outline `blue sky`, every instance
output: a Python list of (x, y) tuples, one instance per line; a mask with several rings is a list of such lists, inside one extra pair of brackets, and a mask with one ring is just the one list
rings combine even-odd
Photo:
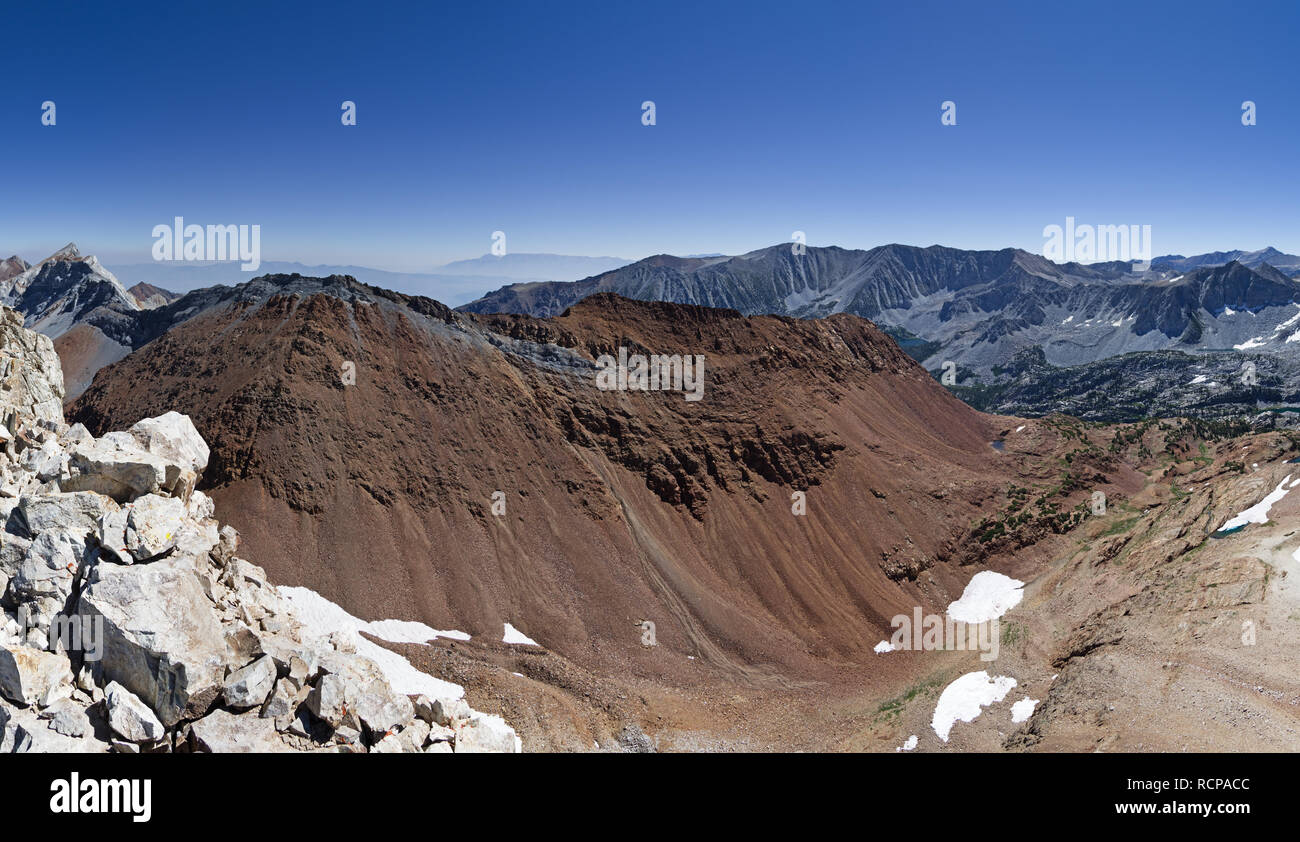
[[(173, 3), (99, 7), (51, 2), (13, 5), (5, 11), (5, 71), (0, 86), (0, 250), (34, 259), (71, 239), (108, 262), (147, 261), (153, 226), (183, 215), (188, 223), (261, 224), (263, 258), (419, 271), (488, 252), (493, 230), (505, 230), (510, 251), (641, 257), (653, 253), (745, 252), (806, 232), (809, 244), (869, 247), (889, 242), (1042, 250), (1042, 228), (1070, 217), (1097, 224), (1150, 224), (1156, 253), (1274, 246), (1299, 253), (1300, 63), (1293, 41), (1300, 19), (1296, 3), (702, 3), (245, 3)], [(341, 101), (357, 102), (358, 126), (340, 125)], [(1241, 126), (1241, 102), (1257, 102), (1258, 125)], [(940, 126), (942, 101), (957, 103), (957, 126)], [(641, 125), (641, 101), (656, 101), (657, 126)], [(57, 102), (57, 126), (40, 125), (40, 105)]]

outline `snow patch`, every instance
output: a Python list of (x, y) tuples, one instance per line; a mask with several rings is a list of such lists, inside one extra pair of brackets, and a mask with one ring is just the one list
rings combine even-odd
[(538, 643), (525, 635), (517, 629), (507, 622), (504, 626), (503, 642), (507, 644), (524, 645), (539, 646)]
[(880, 654), (887, 653), (895, 650), (895, 648), (891, 642), (886, 640), (881, 640), (874, 648), (875, 653)]
[(902, 746), (897, 747), (894, 751), (898, 752), (911, 751), (915, 749), (918, 743), (918, 735), (910, 735)]
[(1018, 723), (1026, 721), (1031, 717), (1036, 706), (1040, 700), (1034, 700), (1026, 696), (1021, 700), (1013, 703), (1011, 710), (1013, 723)]
[[(1290, 318), (1279, 324), (1277, 328), (1275, 328), (1275, 332), (1280, 332), (1285, 329), (1294, 325), (1300, 320), (1300, 312), (1298, 312)], [(1296, 304), (1297, 308), (1300, 308), (1300, 304)]]
[(971, 624), (978, 624), (1000, 617), (1023, 600), (1023, 582), (992, 571), (981, 571), (973, 576), (959, 599), (948, 606), (947, 613), (956, 621)]
[(948, 742), (952, 727), (959, 721), (972, 723), (982, 712), (983, 708), (1002, 700), (1018, 684), (1014, 678), (1002, 676), (992, 677), (984, 670), (963, 675), (945, 688), (938, 701), (932, 719), (932, 727), (941, 740)]
[(1250, 523), (1266, 524), (1271, 506), (1282, 499), (1291, 489), (1286, 485), (1292, 479), (1289, 474), (1277, 487), (1258, 503), (1240, 513), (1223, 524), (1217, 531), (1224, 532), (1245, 526)]
[(330, 635), (339, 632), (350, 633), (358, 653), (374, 661), (395, 692), (407, 695), (425, 694), (432, 698), (460, 699), (465, 693), (461, 686), (436, 678), (418, 670), (405, 658), (362, 637), (359, 632), (365, 632), (386, 641), (398, 643), (423, 643), (441, 636), (468, 641), (470, 636), (462, 632), (437, 630), (420, 623), (391, 620), (369, 622), (359, 619), (314, 591), (303, 587), (280, 586), (277, 591), (288, 602), (290, 611), (303, 626), (304, 643), (314, 640), (325, 646)]
[(422, 644), (439, 637), (467, 641), (471, 639), (470, 634), (455, 630), (444, 631), (434, 629), (420, 622), (396, 620), (381, 620), (367, 623), (364, 631), (393, 643), (417, 643)]

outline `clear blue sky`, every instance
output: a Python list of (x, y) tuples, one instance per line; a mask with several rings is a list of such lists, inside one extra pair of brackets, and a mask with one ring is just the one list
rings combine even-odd
[[(1156, 253), (1274, 246), (1300, 253), (1300, 69), (1297, 3), (614, 3), (171, 3), (10, 3), (4, 14), (4, 69), (0, 84), (0, 251), (35, 258), (71, 239), (109, 261), (148, 260), (152, 227), (182, 214), (188, 222), (261, 224), (263, 257), (417, 271), (488, 252), (492, 231), (505, 230), (510, 251), (641, 257), (653, 253), (744, 252), (806, 232), (809, 244), (868, 247), (888, 242), (1042, 249), (1042, 228), (1070, 216), (1098, 224), (1151, 224)], [(340, 126), (340, 102), (357, 102), (358, 126)], [(940, 126), (940, 102), (956, 101), (958, 126)], [(1241, 101), (1258, 104), (1258, 126), (1241, 126)], [(40, 125), (40, 104), (57, 102), (57, 127)], [(640, 104), (657, 103), (657, 126), (642, 126)]]

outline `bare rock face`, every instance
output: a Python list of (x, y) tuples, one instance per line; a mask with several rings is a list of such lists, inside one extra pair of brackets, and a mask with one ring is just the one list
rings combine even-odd
[(0, 648), (0, 695), (18, 704), (47, 707), (72, 692), (72, 676), (67, 657), (55, 653), (38, 651), (24, 646)]
[[(80, 425), (67, 426), (61, 418), (62, 382), (50, 340), (22, 328), (12, 310), (0, 309), (0, 477), (0, 609), (0, 744), (0, 751), (318, 751), (421, 751), (454, 735), (433, 736), (409, 697), (393, 690), (380, 666), (360, 654), (346, 635), (329, 639), (308, 633), (261, 568), (237, 556), (239, 534), (216, 521), (213, 501), (194, 488), (209, 459), (208, 447), (188, 417), (172, 412), (138, 422), (128, 431), (93, 437)], [(518, 751), (513, 730), (497, 719), (488, 730), (466, 731), (464, 750)], [(107, 743), (91, 732), (91, 709), (103, 705), (95, 714), (112, 729)]]
[(291, 750), (279, 738), (272, 722), (252, 714), (237, 715), (224, 710), (218, 710), (194, 724), (190, 732), (194, 750), (206, 753), (270, 753)]
[(223, 689), (223, 696), (227, 705), (233, 709), (244, 710), (260, 706), (264, 703), (274, 687), (277, 672), (274, 660), (269, 656), (263, 656), (249, 665), (238, 670), (227, 677)]
[(161, 740), (165, 735), (165, 728), (155, 715), (150, 707), (146, 705), (136, 696), (116, 682), (110, 682), (105, 690), (105, 703), (109, 724), (115, 734), (132, 743), (152, 743)]
[(86, 490), (109, 496), (120, 502), (146, 494), (161, 492), (187, 500), (209, 459), (209, 449), (189, 418), (173, 411), (158, 417), (140, 421), (127, 433), (110, 432), (97, 440), (87, 435), (79, 439), (67, 459), (68, 478), (61, 485), (66, 491)]
[(174, 725), (185, 716), (203, 712), (220, 693), (229, 657), (219, 614), (202, 589), (192, 558), (175, 557), (144, 565), (127, 566), (110, 563), (96, 565), (78, 603), (78, 614), (92, 621), (102, 621), (105, 655), (99, 669), (104, 678), (119, 682), (149, 704), (165, 724)]
[(454, 728), (456, 751), (474, 753), (497, 752), (519, 752), (518, 738), (510, 727), (499, 717), (480, 713), (469, 719), (457, 722)]
[(8, 434), (14, 434), (19, 416), (59, 424), (63, 423), (62, 406), (64, 395), (62, 367), (51, 339), (24, 328), (22, 316), (11, 308), (3, 307), (0, 311), (0, 407), (4, 408), (4, 425)]

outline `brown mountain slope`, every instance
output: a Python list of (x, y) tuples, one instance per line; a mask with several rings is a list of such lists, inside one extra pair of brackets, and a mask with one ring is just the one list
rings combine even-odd
[[(594, 296), (554, 319), (456, 314), (436, 303), (356, 286), (357, 296), (285, 295), (213, 307), (103, 370), (68, 413), (97, 431), (170, 408), (190, 414), (213, 450), (205, 484), (277, 581), (310, 586), (362, 616), (412, 618), (499, 642), (503, 623), (511, 623), (552, 651), (605, 675), (641, 676), (683, 685), (715, 680), (776, 689), (844, 674), (881, 682), (908, 669), (908, 656), (877, 658), (871, 648), (890, 633), (889, 618), (919, 605), (940, 609), (959, 594), (980, 561), (1023, 577), (1043, 561), (1054, 537), (1082, 517), (1071, 510), (1108, 476), (1131, 486), (1129, 470), (1048, 423), (1034, 422), (1030, 444), (1001, 453), (989, 444), (1011, 430), (1008, 420), (979, 414), (953, 398), (868, 321), (845, 315), (817, 321), (741, 316), (731, 311)], [(693, 403), (678, 392), (606, 392), (596, 389), (591, 359), (622, 345), (655, 353), (705, 355), (705, 397)], [(1006, 507), (1008, 482), (1053, 499), (1005, 535), (981, 522)], [(643, 620), (655, 622), (658, 646), (642, 646)], [(794, 491), (807, 491), (807, 515), (791, 514)], [(339, 372), (347, 360), (355, 364), (355, 385), (345, 385)], [(491, 514), (495, 491), (504, 492), (505, 516)], [(1074, 449), (1073, 467), (1062, 474), (1060, 455)]]
[[(1300, 644), (1300, 495), (1292, 490), (1300, 478), (1300, 436), (1293, 431), (1240, 435), (1241, 426), (1174, 419), (1088, 429), (1084, 433), (1144, 470), (1143, 488), (1075, 529), (1026, 587), (1024, 601), (1003, 618), (1001, 651), (995, 663), (983, 663), (976, 654), (936, 653), (919, 665), (917, 689), (889, 709), (892, 739), (919, 734), (918, 751), (1084, 751), (1163, 752), (1300, 750), (1300, 680), (1294, 655)], [(1015, 691), (971, 722), (958, 725), (946, 743), (930, 727), (940, 691), (957, 676), (977, 669), (1016, 679)], [(1261, 505), (1268, 509), (1238, 531), (1221, 530), (1238, 514)], [(1028, 719), (1013, 719), (1013, 702), (1035, 700)]]
[(93, 324), (79, 323), (55, 339), (55, 347), (61, 361), (67, 386), (66, 391), (69, 400), (79, 396), (90, 384), (100, 368), (123, 357), (131, 351), (129, 347), (114, 340)]
[(174, 301), (180, 297), (179, 293), (172, 292), (166, 289), (141, 281), (130, 287), (128, 291), (143, 309), (152, 309)]

